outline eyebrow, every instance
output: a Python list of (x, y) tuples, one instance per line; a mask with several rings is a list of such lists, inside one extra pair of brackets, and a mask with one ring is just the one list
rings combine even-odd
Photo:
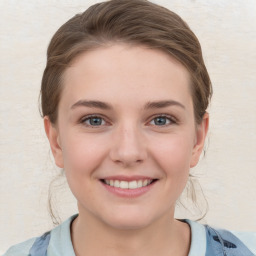
[[(82, 107), (97, 108), (105, 110), (110, 110), (114, 108), (109, 104), (101, 101), (89, 100), (80, 100), (71, 106), (71, 109), (73, 109), (77, 107)], [(182, 108), (185, 109), (185, 106), (179, 102), (172, 100), (162, 100), (164, 101), (159, 101), (147, 102), (144, 107), (145, 110), (150, 109), (154, 109), (163, 108), (171, 106), (177, 106)]]
[(179, 102), (178, 101), (170, 100), (164, 100), (162, 101), (148, 102), (145, 106), (144, 108), (147, 109), (154, 109), (163, 108), (171, 106), (177, 106), (182, 108), (185, 109), (185, 106)]
[(75, 109), (73, 108), (84, 106), (82, 107), (97, 108), (107, 110), (108, 110), (112, 109), (111, 105), (108, 104), (101, 101), (87, 100), (79, 100), (79, 101), (72, 105), (71, 108), (71, 109)]

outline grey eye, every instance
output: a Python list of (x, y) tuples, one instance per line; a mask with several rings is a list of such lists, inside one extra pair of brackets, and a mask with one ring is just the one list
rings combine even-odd
[(105, 122), (101, 117), (98, 117), (94, 116), (96, 117), (91, 117), (87, 118), (83, 121), (86, 125), (91, 126), (100, 126), (106, 123)]
[(153, 121), (153, 125), (162, 126), (168, 124), (172, 123), (171, 122), (170, 119), (164, 116), (160, 116), (155, 118), (150, 122), (152, 124)]

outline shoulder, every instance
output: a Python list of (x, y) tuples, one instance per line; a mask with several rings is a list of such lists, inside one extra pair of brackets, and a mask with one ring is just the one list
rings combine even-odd
[(256, 232), (239, 232), (231, 231), (231, 233), (232, 233), (242, 241), (256, 256)]
[(26, 241), (13, 246), (10, 248), (8, 250), (3, 256), (34, 256), (45, 255), (46, 250), (48, 255), (75, 256), (72, 244), (70, 230), (70, 225), (73, 220), (77, 217), (77, 214), (72, 216), (64, 222), (50, 231), (45, 233), (41, 236), (30, 239)]
[(241, 255), (239, 256), (248, 255), (256, 255), (256, 233), (254, 232), (236, 232), (223, 229), (213, 228), (207, 225), (206, 224), (207, 247), (217, 251), (219, 249), (216, 249), (222, 247), (225, 251), (230, 253), (233, 255)]
[(9, 248), (5, 254), (2, 256), (29, 256), (29, 252), (32, 246), (37, 238), (35, 237), (36, 238), (32, 238), (21, 243), (15, 245)]
[(206, 225), (201, 224), (197, 222), (189, 220), (184, 220), (190, 225), (191, 231), (191, 245), (190, 252), (189, 256), (206, 255), (219, 255), (218, 252), (223, 250), (226, 251), (227, 255), (237, 255), (241, 256), (245, 255), (247, 256), (252, 255), (256, 255), (256, 232), (235, 232), (217, 228)]

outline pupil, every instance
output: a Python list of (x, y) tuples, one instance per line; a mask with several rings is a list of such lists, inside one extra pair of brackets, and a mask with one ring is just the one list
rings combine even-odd
[(155, 118), (155, 123), (158, 125), (165, 125), (166, 123), (166, 118), (164, 117), (159, 117)]
[(90, 124), (93, 125), (101, 125), (102, 121), (101, 118), (94, 117), (96, 118), (91, 118), (90, 120)]

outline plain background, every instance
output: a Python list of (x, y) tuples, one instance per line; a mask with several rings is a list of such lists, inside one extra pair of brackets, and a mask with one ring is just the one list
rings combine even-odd
[[(198, 176), (210, 208), (203, 222), (216, 226), (236, 230), (256, 231), (256, 102), (256, 0), (171, 0), (159, 0), (154, 2), (163, 5), (176, 12), (187, 22), (198, 37), (203, 49), (204, 58), (213, 83), (214, 95), (209, 110), (211, 119), (209, 137), (207, 144), (207, 153), (193, 173)], [(47, 46), (52, 35), (61, 25), (75, 14), (84, 10), (97, 1), (67, 0), (0, 0), (0, 138), (0, 254), (13, 244), (41, 234), (41, 233), (53, 227), (47, 211), (47, 196), (49, 183), (60, 170), (55, 168), (43, 128), (43, 123), (38, 110), (38, 97), (43, 70), (45, 66)], [(55, 203), (62, 221), (76, 212), (76, 201), (65, 186), (56, 186), (53, 192), (56, 196)]]

